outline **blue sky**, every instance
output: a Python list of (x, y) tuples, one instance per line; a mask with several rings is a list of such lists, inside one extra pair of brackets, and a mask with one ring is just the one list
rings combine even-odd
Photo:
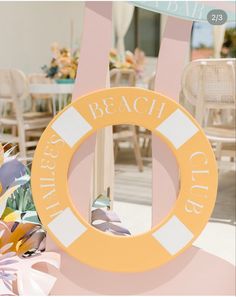
[[(196, 22), (194, 26), (194, 30), (193, 34), (192, 45), (194, 47), (196, 47), (201, 43), (205, 44), (208, 47), (212, 47), (213, 45), (213, 40), (212, 27), (213, 26), (208, 23), (200, 23)], [(231, 27), (236, 26), (233, 24), (227, 24), (227, 27)]]

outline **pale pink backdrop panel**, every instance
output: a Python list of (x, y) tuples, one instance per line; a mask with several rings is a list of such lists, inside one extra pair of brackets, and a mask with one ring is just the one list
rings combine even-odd
[(140, 273), (114, 273), (97, 270), (82, 264), (62, 252), (62, 267), (60, 272), (50, 267), (49, 272), (56, 276), (58, 279), (51, 293), (53, 295), (119, 295), (175, 295), (234, 295), (235, 289), (235, 270), (234, 266), (223, 260), (198, 249), (199, 248), (191, 247), (186, 252), (164, 266), (158, 269)]
[[(109, 59), (108, 59), (111, 46), (112, 36), (112, 27), (111, 23), (112, 15), (112, 2), (87, 2), (85, 8), (84, 25), (79, 62), (74, 90), (72, 100), (76, 100), (78, 97), (90, 92), (101, 89), (106, 87), (106, 83), (109, 64)], [(74, 204), (84, 218), (88, 220), (91, 194), (94, 159), (94, 155), (96, 140), (96, 135), (93, 135), (83, 144), (73, 157), (70, 167), (68, 177), (69, 188)]]
[[(142, 273), (123, 274), (100, 271), (82, 264), (69, 256), (57, 248), (48, 237), (48, 245), (46, 249), (56, 251), (61, 254), (62, 264), (60, 271), (55, 271), (51, 266), (49, 269), (52, 274), (56, 275), (58, 279), (52, 291), (52, 295), (71, 295), (120, 294), (181, 295), (219, 295), (229, 295), (234, 293), (234, 267), (230, 264), (212, 255), (193, 247), (173, 261), (158, 269)], [(99, 53), (108, 49), (101, 47), (97, 52), (100, 58), (96, 63), (95, 77), (101, 82), (91, 80), (90, 66), (91, 66), (89, 59), (94, 51), (94, 44), (92, 40), (96, 34), (104, 43), (108, 37), (108, 28), (102, 28), (106, 31), (101, 31), (102, 24), (111, 28), (111, 12), (110, 8), (111, 3), (97, 3), (91, 2), (86, 4), (86, 11), (83, 44), (78, 72), (78, 89), (74, 98), (96, 88), (100, 88), (105, 85), (107, 66), (107, 59), (105, 63), (105, 55)], [(91, 171), (93, 156), (95, 140), (91, 138), (77, 153), (71, 165), (69, 183), (71, 192), (80, 212), (87, 211), (87, 203), (86, 198), (90, 194), (88, 190), (91, 176)], [(173, 183), (172, 187), (176, 190), (176, 178), (174, 174), (166, 173), (165, 177), (166, 181), (166, 185)], [(83, 162), (81, 166), (77, 164), (78, 158), (82, 159), (83, 156), (88, 157)], [(173, 19), (171, 22), (177, 30), (179, 23)], [(85, 52), (82, 56), (83, 50), (88, 47), (88, 56)], [(175, 48), (175, 43), (173, 40), (171, 48)], [(181, 52), (179, 56), (175, 55), (176, 59), (181, 58)], [(164, 160), (168, 161), (168, 156), (166, 155)], [(170, 162), (168, 169), (174, 164)], [(109, 56), (106, 52), (106, 60)], [(83, 183), (88, 185), (84, 188)], [(82, 64), (85, 68), (80, 68)], [(162, 164), (166, 168), (167, 164)], [(83, 184), (79, 188), (79, 183)], [(175, 197), (172, 197), (172, 203)], [(83, 207), (83, 198), (85, 205)], [(105, 76), (98, 78), (101, 75)]]
[(227, 11), (236, 13), (235, 12), (235, 1), (204, 1), (204, 4), (209, 6), (212, 7), (217, 7), (215, 8), (225, 10)]
[[(158, 60), (155, 82), (155, 90), (177, 101), (178, 103), (181, 83), (181, 77), (184, 65), (189, 49), (189, 42), (191, 34), (192, 23), (193, 22), (172, 17), (168, 17), (161, 43)], [(175, 158), (166, 144), (156, 137), (152, 137), (152, 159), (153, 173), (152, 220), (153, 225), (155, 225), (163, 219), (168, 213), (172, 207), (177, 197), (179, 184), (179, 175), (178, 166)]]

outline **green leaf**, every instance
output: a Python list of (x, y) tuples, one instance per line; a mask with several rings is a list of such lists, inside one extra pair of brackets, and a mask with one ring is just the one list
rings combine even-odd
[(28, 211), (23, 215), (22, 220), (22, 222), (28, 222), (36, 224), (40, 224), (41, 226), (41, 223), (39, 219), (38, 215), (36, 211)]
[(101, 194), (101, 195), (98, 196), (95, 201), (94, 201), (92, 206), (96, 208), (110, 207), (110, 198), (106, 196)]

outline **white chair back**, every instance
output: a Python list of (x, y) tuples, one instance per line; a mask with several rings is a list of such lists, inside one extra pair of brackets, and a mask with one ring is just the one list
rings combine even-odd
[(111, 87), (128, 86), (135, 86), (136, 84), (136, 74), (134, 70), (132, 69), (115, 69), (117, 68), (110, 70), (110, 77)]
[(235, 108), (235, 103), (236, 99), (235, 92), (236, 92), (235, 87), (236, 59), (202, 59), (198, 60), (195, 60), (189, 63), (185, 69), (182, 78), (182, 92), (184, 99), (195, 107), (195, 117), (202, 125), (204, 123), (205, 112), (210, 109), (229, 109), (231, 110)]
[(203, 127), (208, 138), (211, 142), (215, 151), (217, 160), (221, 160), (221, 155), (229, 156), (230, 160), (234, 160), (235, 156), (235, 111), (236, 93), (235, 85), (236, 59), (203, 59), (192, 61), (185, 69), (182, 78), (182, 87), (181, 96), (182, 94), (185, 107), (190, 103), (195, 109), (194, 114), (199, 123)]
[(29, 94), (29, 90), (28, 81), (24, 73), (19, 70), (15, 69), (0, 69), (0, 117), (6, 115), (6, 113), (11, 112), (15, 114), (19, 121), (22, 120), (22, 112), (23, 104), (21, 101), (28, 98)]
[(25, 99), (28, 95), (29, 93), (28, 82), (24, 73), (19, 70), (15, 69), (0, 69), (0, 100), (3, 100), (12, 101), (15, 99), (22, 100), (20, 99)]

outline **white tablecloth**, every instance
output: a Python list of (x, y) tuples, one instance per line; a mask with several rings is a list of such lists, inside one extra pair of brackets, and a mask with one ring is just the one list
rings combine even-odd
[[(74, 84), (58, 84), (54, 83), (56, 84), (30, 84), (29, 86), (29, 90), (30, 94), (50, 94), (52, 95), (53, 107), (53, 115), (54, 115), (64, 106), (62, 100), (63, 102), (63, 95), (70, 94), (72, 94), (74, 86)], [(58, 111), (56, 108), (56, 103), (58, 100)]]

